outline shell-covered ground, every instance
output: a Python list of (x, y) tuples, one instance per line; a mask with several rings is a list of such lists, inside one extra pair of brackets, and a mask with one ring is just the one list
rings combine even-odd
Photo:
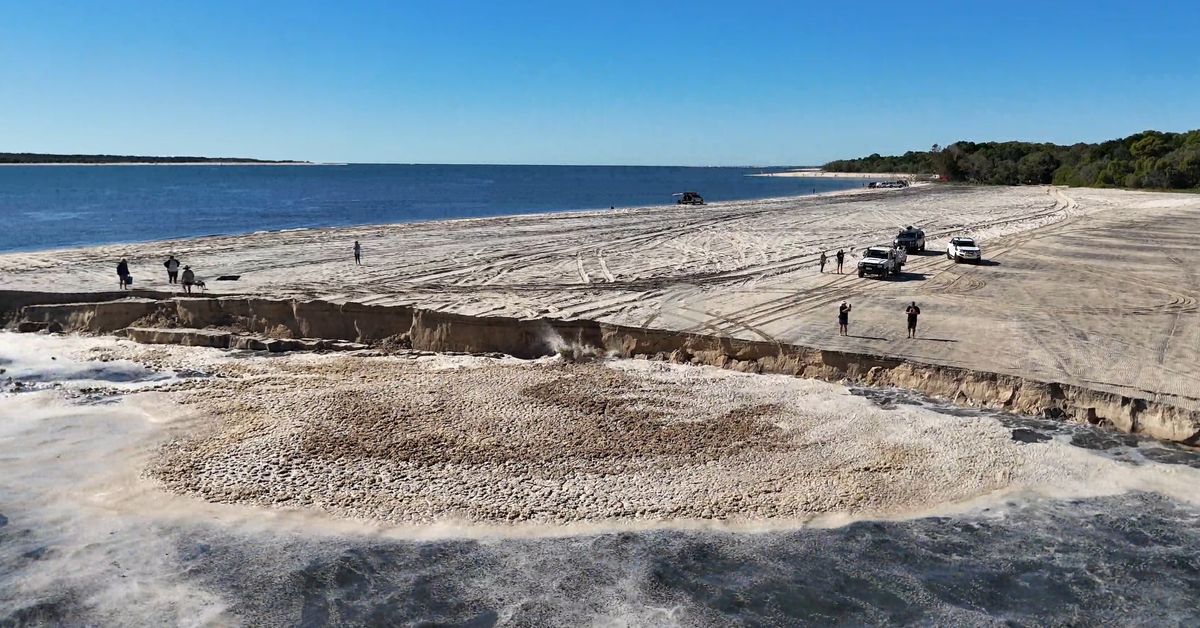
[(458, 521), (474, 523), (723, 520), (746, 521), (809, 519), (821, 515), (897, 515), (964, 501), (998, 491), (1065, 486), (1091, 477), (1090, 491), (1102, 493), (1121, 481), (1122, 472), (1112, 461), (1060, 443), (1027, 444), (1013, 440), (1012, 431), (993, 418), (946, 416), (921, 407), (882, 408), (838, 385), (778, 376), (745, 375), (721, 370), (638, 361), (561, 362), (430, 355), (418, 356), (297, 355), (222, 361), (209, 366), (218, 375), (179, 386), (173, 396), (200, 417), (200, 427), (165, 446), (147, 472), (170, 490), (218, 502), (319, 509), (341, 516), (407, 523)]

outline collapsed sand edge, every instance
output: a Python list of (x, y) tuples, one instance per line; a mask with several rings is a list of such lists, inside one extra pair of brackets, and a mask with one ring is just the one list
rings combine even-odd
[[(716, 366), (743, 372), (780, 374), (831, 381), (904, 388), (960, 404), (1074, 420), (1191, 445), (1200, 444), (1200, 400), (1160, 395), (1152, 391), (1120, 392), (1072, 383), (1052, 382), (970, 368), (926, 363), (884, 355), (821, 349), (797, 345), (620, 325), (589, 320), (525, 319), (461, 315), (406, 306), (387, 306), (229, 296), (181, 298), (150, 291), (84, 294), (0, 291), (0, 319), (21, 330), (103, 333), (121, 332), (138, 342), (271, 350), (267, 343), (246, 343), (245, 333), (362, 343), (398, 341), (414, 349), (440, 352), (501, 353), (523, 358), (565, 354), (661, 359), (673, 362)], [(277, 350), (334, 348), (329, 345), (295, 343)]]

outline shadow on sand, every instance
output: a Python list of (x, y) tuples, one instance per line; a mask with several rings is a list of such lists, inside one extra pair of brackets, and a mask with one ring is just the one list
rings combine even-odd
[[(1002, 264), (998, 261), (990, 259), (983, 259), (976, 262), (972, 262), (968, 261), (958, 262), (958, 264), (966, 265), (985, 266), (998, 266)], [(939, 255), (945, 256), (947, 252), (943, 251)]]
[(901, 270), (900, 274), (893, 275), (888, 278), (889, 280), (894, 281), (906, 282), (909, 281), (924, 281), (929, 276), (925, 273), (918, 273)]

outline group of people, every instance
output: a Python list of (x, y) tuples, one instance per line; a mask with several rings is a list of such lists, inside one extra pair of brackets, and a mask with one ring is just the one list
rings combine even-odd
[[(918, 318), (921, 313), (919, 306), (913, 301), (906, 307), (905, 312), (907, 319), (907, 338), (916, 338)], [(838, 317), (839, 335), (848, 336), (849, 315), (852, 310), (852, 304), (844, 300), (839, 307)]]
[[(181, 285), (185, 293), (191, 294), (195, 287), (204, 287), (203, 282), (197, 280), (191, 266), (183, 265), (172, 253), (163, 264), (166, 269), (168, 284)], [(117, 272), (121, 290), (128, 290), (133, 283), (133, 278), (130, 272), (128, 261), (122, 258), (117, 265)], [(362, 265), (362, 246), (356, 239), (353, 246), (354, 261), (356, 265)], [(182, 274), (179, 272), (182, 267)]]
[[(917, 323), (921, 310), (913, 300), (906, 308), (908, 338), (916, 338)], [(848, 336), (849, 315), (853, 306), (844, 300), (840, 305), (838, 315), (839, 335)], [(836, 262), (837, 273), (842, 274), (845, 256), (844, 250), (840, 249), (833, 255)], [(819, 257), (820, 272), (824, 273), (829, 258), (823, 250)]]
[[(196, 280), (195, 275), (190, 266), (182, 265), (180, 261), (172, 254), (163, 264), (167, 272), (168, 283), (182, 285), (184, 292), (190, 294), (195, 286), (203, 284)], [(132, 285), (133, 281), (127, 260), (123, 258), (119, 262), (116, 268), (122, 290), (127, 290)], [(181, 277), (180, 272), (181, 266), (183, 271)]]
[[(840, 248), (834, 255), (836, 262), (836, 269), (838, 274), (843, 274), (843, 269), (845, 257), (845, 252)], [(825, 252), (821, 251), (819, 262), (820, 266), (820, 272), (824, 273), (828, 258)]]

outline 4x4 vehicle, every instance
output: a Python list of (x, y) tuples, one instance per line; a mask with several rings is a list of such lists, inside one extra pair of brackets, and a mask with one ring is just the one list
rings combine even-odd
[(921, 230), (910, 226), (905, 229), (900, 231), (893, 241), (894, 246), (904, 248), (907, 252), (911, 253), (925, 250), (925, 233)]
[(704, 205), (705, 202), (702, 196), (696, 192), (692, 191), (683, 192), (674, 194), (673, 196), (678, 197), (675, 202), (680, 205)]
[(899, 272), (899, 266), (896, 251), (892, 248), (885, 246), (873, 246), (864, 250), (863, 257), (857, 264), (858, 276), (863, 277), (867, 275), (886, 277)]
[(968, 261), (976, 263), (981, 261), (982, 254), (981, 249), (972, 238), (964, 237), (954, 237), (950, 241), (947, 247), (947, 258), (957, 262)]

